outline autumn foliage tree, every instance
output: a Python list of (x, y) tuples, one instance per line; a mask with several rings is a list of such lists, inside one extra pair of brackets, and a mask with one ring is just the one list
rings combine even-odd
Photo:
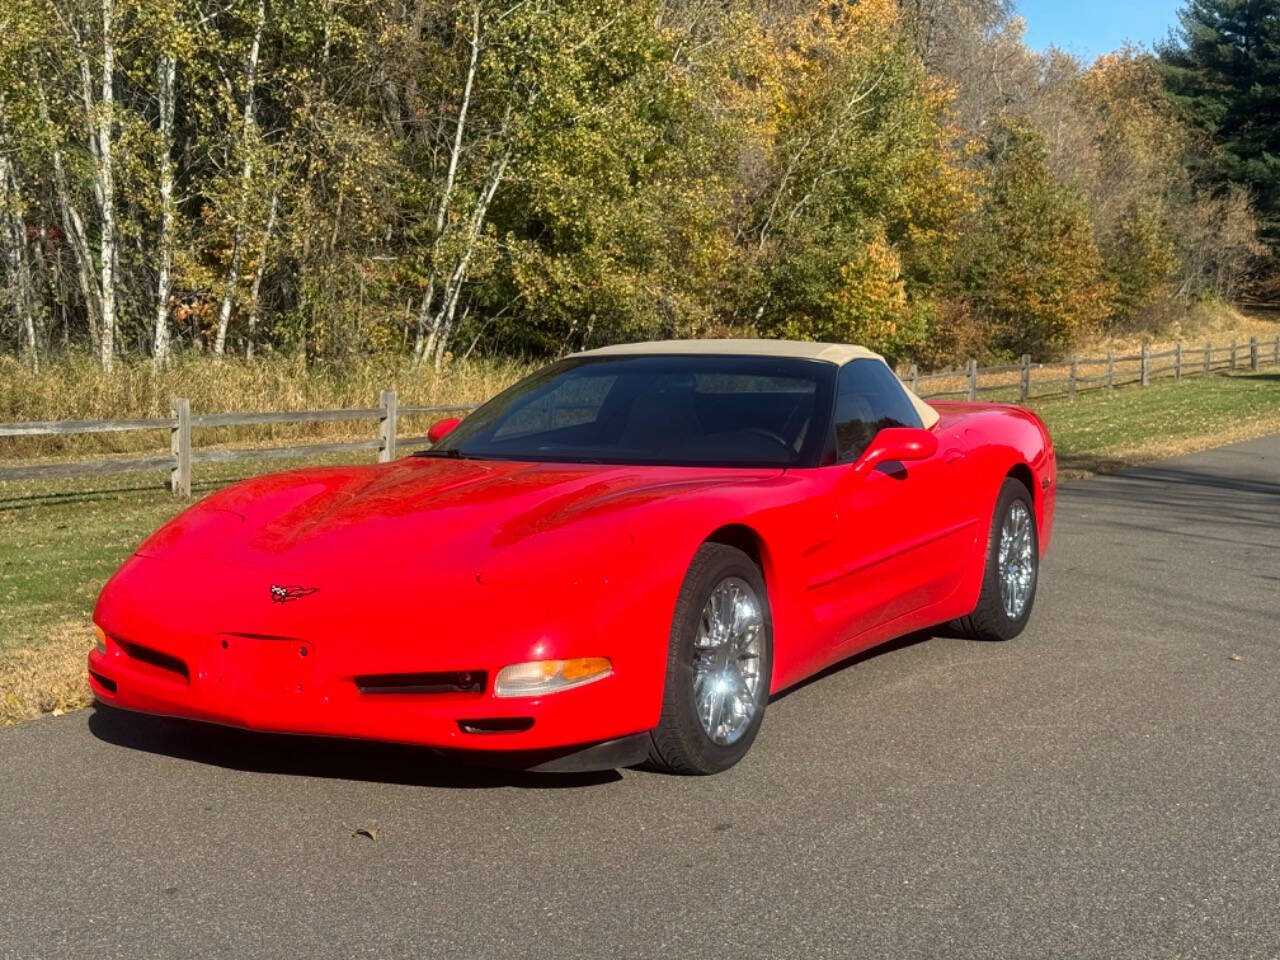
[[(1212, 183), (1233, 122), (1241, 144), (1265, 147), (1267, 133), (1239, 123), (1247, 99), (1218, 102), (1214, 75), (1241, 86), (1245, 60), (1204, 46), (1228, 0), (1193, 0), (1181, 53), (1121, 51), (1087, 67), (1059, 51), (1031, 52), (1007, 0), (732, 0), (714, 5), (694, 0), (293, 0), (11, 0), (0, 6), (0, 344), (33, 365), (50, 352), (86, 350), (106, 369), (121, 355), (289, 353), (308, 363), (340, 363), (357, 354), (396, 353), (429, 370), (476, 351), (540, 357), (623, 339), (726, 333), (864, 342), (897, 360), (946, 363), (959, 356), (1061, 353), (1086, 331), (1148, 329), (1200, 297), (1233, 297), (1257, 258), (1255, 205), (1265, 151)], [(1246, 61), (1261, 72), (1271, 60), (1264, 43)]]
[(1057, 182), (1047, 166), (1047, 150), (1039, 132), (1013, 125), (993, 138), (989, 156), (991, 171), (982, 206), (972, 221), (957, 275), (957, 294), (983, 320), (990, 331), (992, 351), (1009, 355), (1051, 356), (1064, 350), (1080, 333), (1098, 329), (1108, 315), (1110, 288), (1104, 278), (1104, 262), (1095, 244), (1087, 205), (1080, 189)]
[(751, 136), (744, 145), (742, 201), (733, 233), (737, 239), (739, 280), (733, 319), (739, 324), (763, 333), (807, 338), (866, 342), (899, 358), (925, 339), (929, 314), (929, 274), (945, 256), (945, 238), (967, 203), (964, 179), (949, 148), (946, 92), (925, 70), (912, 45), (900, 8), (889, 0), (870, 0), (856, 4), (823, 5), (760, 32), (754, 43), (763, 51), (756, 74), (747, 78), (760, 92), (757, 110), (749, 115)]

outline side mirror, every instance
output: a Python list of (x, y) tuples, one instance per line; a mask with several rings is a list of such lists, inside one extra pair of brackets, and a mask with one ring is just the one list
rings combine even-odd
[(457, 427), (461, 422), (460, 418), (454, 417), (441, 420), (435, 423), (428, 429), (427, 438), (433, 444), (437, 443)]
[(880, 431), (853, 466), (854, 473), (860, 475), (867, 474), (883, 463), (921, 461), (933, 456), (938, 448), (937, 437), (930, 431), (918, 428), (887, 428)]

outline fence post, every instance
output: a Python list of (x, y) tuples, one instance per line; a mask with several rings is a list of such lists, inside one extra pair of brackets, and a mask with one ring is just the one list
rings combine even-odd
[(1204, 348), (1203, 369), (1203, 373), (1206, 375), (1210, 374), (1212, 366), (1212, 355), (1213, 349), (1211, 343), (1206, 343)]
[(1068, 384), (1068, 393), (1069, 399), (1074, 400), (1077, 392), (1078, 358), (1078, 354), (1072, 354), (1070, 362), (1070, 368)]
[(1231, 342), (1230, 348), (1229, 371), (1233, 372), (1236, 370), (1237, 362), (1237, 342), (1233, 339)]
[(911, 390), (914, 394), (918, 395), (919, 391), (919, 369), (917, 364), (913, 363), (908, 370), (908, 378)]
[(1114, 389), (1114, 351), (1109, 351), (1106, 358), (1105, 385), (1107, 389)]
[(1031, 362), (1031, 358), (1029, 354), (1023, 354), (1021, 358), (1020, 385), (1020, 401), (1024, 403), (1028, 401), (1030, 390)]
[(977, 368), (977, 360), (971, 358), (968, 362), (968, 400), (972, 402), (976, 401), (978, 396)]
[(1150, 350), (1149, 345), (1143, 344), (1141, 351), (1141, 386), (1145, 388), (1150, 385)]
[(1279, 364), (1280, 364), (1280, 336), (1277, 336), (1274, 341), (1273, 356), (1273, 362)]
[(380, 406), (382, 410), (382, 415), (379, 421), (379, 436), (381, 443), (378, 455), (378, 462), (390, 462), (396, 458), (398, 407), (396, 390), (382, 390), (380, 396)]
[(1182, 374), (1183, 351), (1181, 342), (1180, 341), (1175, 348), (1175, 356), (1174, 377), (1175, 381), (1181, 380)]
[(1252, 371), (1257, 371), (1259, 367), (1259, 351), (1257, 337), (1255, 336), (1250, 338), (1250, 367)]
[(190, 401), (186, 398), (173, 398), (171, 405), (171, 415), (175, 421), (171, 429), (171, 450), (175, 461), (171, 471), (169, 487), (172, 493), (188, 499), (191, 495), (191, 452), (192, 440), (190, 410)]

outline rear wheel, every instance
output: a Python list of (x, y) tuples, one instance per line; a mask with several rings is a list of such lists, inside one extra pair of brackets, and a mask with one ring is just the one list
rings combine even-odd
[(1004, 482), (992, 519), (982, 587), (978, 603), (973, 613), (954, 622), (953, 626), (961, 633), (982, 640), (1008, 640), (1020, 635), (1030, 618), (1038, 584), (1039, 547), (1034, 507), (1030, 492), (1017, 479), (1007, 478)]
[(738, 762), (751, 746), (762, 721), (768, 697), (772, 663), (772, 624), (763, 577), (758, 567), (744, 552), (728, 545), (707, 542), (695, 554), (678, 597), (670, 637), (663, 703), (659, 724), (651, 733), (650, 765), (672, 773), (704, 775), (722, 771)]

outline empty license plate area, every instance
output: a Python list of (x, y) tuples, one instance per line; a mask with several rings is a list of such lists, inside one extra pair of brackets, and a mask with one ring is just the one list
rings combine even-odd
[(292, 638), (229, 634), (216, 637), (207, 657), (204, 671), (206, 683), (227, 698), (244, 702), (259, 702), (295, 697), (306, 693), (313, 672), (314, 650), (309, 642)]

